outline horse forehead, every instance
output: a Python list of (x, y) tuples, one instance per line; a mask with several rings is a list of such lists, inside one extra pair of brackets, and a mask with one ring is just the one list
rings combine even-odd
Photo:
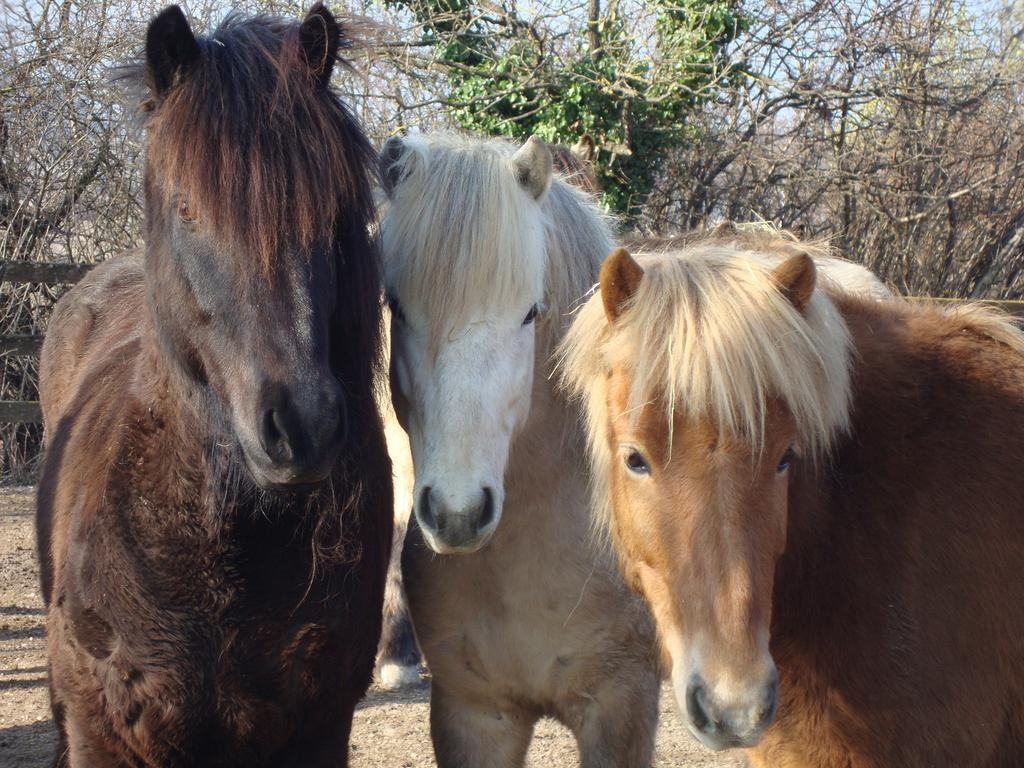
[[(656, 460), (666, 464), (674, 457), (692, 459), (698, 454), (714, 454), (749, 458), (755, 453), (753, 441), (749, 437), (723, 430), (711, 414), (697, 414), (687, 410), (687, 403), (676, 400), (670, 408), (665, 393), (653, 393), (647, 398), (637, 398), (634, 392), (634, 377), (627, 366), (614, 365), (608, 374), (606, 396), (610, 420), (617, 437), (630, 436), (643, 444)], [(766, 447), (773, 451), (778, 447), (784, 448), (796, 437), (796, 422), (784, 398), (770, 393), (765, 398), (763, 416)]]
[[(517, 365), (517, 358), (513, 355), (509, 331), (501, 327), (510, 323), (499, 323), (490, 318), (474, 315), (468, 319), (440, 318), (416, 318), (425, 326), (422, 331), (410, 333), (395, 349), (395, 353), (403, 356), (415, 368), (412, 372), (420, 381), (434, 380), (444, 388), (454, 384), (470, 373), (471, 377), (464, 379), (467, 385), (507, 373), (509, 366)], [(429, 321), (444, 330), (434, 336), (424, 328)]]
[(718, 431), (710, 419), (686, 414), (683, 407), (670, 408), (663, 393), (654, 393), (648, 398), (636, 398), (633, 391), (634, 379), (628, 368), (623, 366), (614, 366), (608, 377), (607, 397), (610, 419), (617, 437), (634, 440), (639, 443), (655, 462), (665, 467), (674, 459), (694, 451), (705, 453), (715, 449), (718, 439)]
[(389, 247), (386, 239), (383, 256), (385, 275), (391, 285), (403, 285), (410, 294), (424, 296), (443, 291), (462, 294), (468, 287), (485, 302), (493, 301), (496, 296), (495, 285), (498, 280), (506, 290), (510, 287), (525, 292), (531, 292), (544, 283), (548, 264), (546, 240), (542, 232), (533, 233), (525, 232), (519, 238), (499, 237), (494, 234), (475, 232), (464, 238), (459, 230), (450, 230), (450, 237), (441, 237), (434, 233), (409, 247)]
[(507, 201), (498, 185), (485, 186), (469, 197), (464, 184), (435, 190), (412, 179), (401, 183), (409, 188), (394, 198), (384, 213), (381, 226), (385, 270), (389, 285), (410, 294), (406, 300), (448, 294), (474, 299), (479, 296), (482, 304), (501, 300), (503, 294), (534, 293), (544, 285), (547, 268), (547, 236), (542, 212), (533, 202)]

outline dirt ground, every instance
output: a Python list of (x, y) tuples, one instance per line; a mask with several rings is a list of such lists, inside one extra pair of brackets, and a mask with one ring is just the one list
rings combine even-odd
[[(53, 749), (54, 736), (47, 699), (43, 609), (38, 589), (33, 520), (34, 502), (32, 488), (0, 488), (0, 768), (26, 768), (47, 765)], [(426, 689), (398, 692), (372, 689), (358, 710), (353, 727), (350, 765), (354, 768), (427, 768), (434, 765), (428, 730), (428, 695)], [(743, 764), (737, 754), (714, 754), (696, 743), (679, 720), (666, 689), (663, 693), (655, 763), (656, 767), (737, 768)], [(557, 723), (545, 721), (537, 729), (527, 761), (531, 768), (571, 768), (579, 764), (574, 741), (569, 732)]]

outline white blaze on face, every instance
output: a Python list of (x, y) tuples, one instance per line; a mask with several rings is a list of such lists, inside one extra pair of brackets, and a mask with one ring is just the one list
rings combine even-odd
[[(435, 514), (458, 514), (479, 504), (486, 488), (493, 494), (494, 516), (478, 537), (482, 544), (498, 524), (504, 499), (503, 477), (512, 439), (525, 422), (529, 411), (534, 367), (535, 325), (522, 323), (531, 305), (523, 310), (477, 321), (455, 330), (433, 352), (428, 347), (426, 334), (414, 330), (418, 307), (403, 307), (407, 320), (393, 323), (392, 352), (393, 379), (401, 394), (396, 407), (409, 435), (415, 474), (414, 507), (419, 515), (425, 489), (430, 489)], [(454, 549), (435, 536), (430, 520), (418, 520), (430, 544), (437, 550)]]

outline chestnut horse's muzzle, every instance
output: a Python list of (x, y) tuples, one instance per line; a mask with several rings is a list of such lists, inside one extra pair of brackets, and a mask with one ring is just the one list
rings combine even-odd
[(752, 747), (759, 742), (764, 731), (774, 718), (778, 701), (778, 677), (773, 667), (767, 681), (733, 702), (727, 702), (715, 695), (702, 678), (697, 675), (692, 676), (686, 688), (685, 699), (685, 712), (690, 730), (704, 745), (715, 750)]

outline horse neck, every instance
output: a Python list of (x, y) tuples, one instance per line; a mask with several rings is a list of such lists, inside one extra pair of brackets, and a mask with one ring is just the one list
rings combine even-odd
[(135, 506), (141, 528), (149, 532), (160, 531), (167, 540), (201, 540), (262, 542), (266, 546), (276, 535), (282, 545), (297, 534), (283, 521), (270, 513), (283, 508), (281, 500), (250, 487), (243, 461), (232, 447), (233, 439), (220, 439), (227, 430), (227, 419), (207, 385), (193, 381), (163, 346), (155, 329), (143, 337), (133, 387), (137, 410), (123, 447), (132, 460), (127, 463), (134, 496), (146, 498), (149, 503)]
[(601, 264), (612, 248), (611, 233), (597, 209), (586, 204), (583, 197), (565, 182), (556, 177), (545, 201), (548, 269), (547, 280), (552, 306), (539, 339), (535, 361), (530, 413), (526, 425), (513, 444), (507, 472), (510, 487), (514, 481), (541, 492), (571, 483), (585, 489), (588, 475), (581, 413), (577, 406), (569, 401), (557, 383), (558, 377), (554, 370), (554, 352), (569, 326), (569, 313), (597, 281)]
[(160, 328), (155, 302), (160, 289), (153, 282), (155, 278), (147, 263), (145, 273), (146, 292), (137, 311), (138, 350), (126, 384), (125, 407), (129, 409), (122, 427), (122, 449), (134, 459), (126, 463), (140, 493), (151, 496), (153, 500), (182, 509), (194, 509), (199, 499), (208, 497), (224, 499), (244, 468), (237, 466), (237, 456), (216, 453), (220, 444), (233, 442), (218, 439), (218, 430), (226, 430), (226, 418), (208, 385), (195, 380), (183, 367)]
[[(615, 244), (608, 224), (594, 205), (587, 203), (585, 197), (562, 180), (555, 179), (544, 204), (546, 215), (545, 225), (548, 255), (548, 283), (552, 293), (552, 310), (562, 316), (553, 322), (561, 324), (551, 335), (561, 337), (567, 329), (569, 313), (583, 300), (597, 281), (601, 265)], [(555, 338), (552, 342), (557, 343), (561, 338)]]
[(904, 513), (907, 490), (917, 457), (906, 439), (931, 421), (932, 404), (919, 395), (922, 382), (930, 381), (935, 370), (911, 348), (898, 305), (839, 298), (837, 302), (854, 341), (850, 434), (840, 436), (829, 452), (814, 466), (798, 467), (790, 486), (789, 519), (786, 550), (776, 574), (775, 615), (799, 628), (809, 611), (855, 605), (882, 573), (899, 559), (898, 548), (907, 518)]
[(143, 308), (140, 332), (140, 347), (132, 389), (134, 397), (140, 405), (170, 427), (177, 427), (176, 432), (198, 438), (203, 434), (210, 421), (210, 396), (204, 387), (191, 379), (174, 356), (162, 336), (150, 296)]
[[(513, 520), (535, 526), (533, 511), (549, 524), (575, 526), (586, 529), (588, 487), (585, 445), (579, 409), (565, 397), (552, 370), (552, 364), (541, 348), (535, 365), (530, 409), (525, 426), (513, 441), (506, 473), (507, 504), (521, 507), (524, 511), (503, 519), (502, 526)], [(558, 510), (558, 515), (551, 515), (551, 500), (558, 498), (563, 505), (568, 498), (574, 500)]]
[[(553, 361), (554, 352), (568, 328), (569, 313), (597, 281), (601, 263), (612, 247), (610, 231), (596, 209), (586, 205), (578, 193), (556, 178), (545, 202), (547, 216), (548, 280), (553, 299), (546, 325), (538, 340), (538, 352), (535, 360), (530, 412), (525, 427), (513, 442), (506, 473), (507, 503), (519, 504), (527, 509), (525, 514), (508, 516), (535, 526), (540, 523), (583, 533), (589, 530), (589, 476), (580, 408), (568, 399), (558, 384)], [(561, 506), (557, 514), (551, 514), (550, 501), (557, 498)], [(502, 522), (509, 529), (514, 525)]]

